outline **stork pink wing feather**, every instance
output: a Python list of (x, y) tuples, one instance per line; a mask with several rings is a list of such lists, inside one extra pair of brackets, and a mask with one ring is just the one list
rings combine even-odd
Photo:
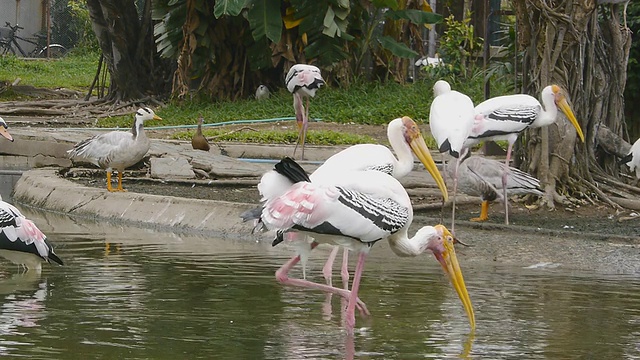
[(337, 191), (331, 187), (322, 187), (309, 183), (305, 182), (295, 184), (285, 193), (281, 196), (270, 200), (266, 203), (263, 213), (263, 220), (267, 226), (271, 228), (286, 229), (298, 225), (306, 227), (312, 227), (323, 222), (327, 215), (322, 206), (325, 202), (335, 199), (338, 195)]

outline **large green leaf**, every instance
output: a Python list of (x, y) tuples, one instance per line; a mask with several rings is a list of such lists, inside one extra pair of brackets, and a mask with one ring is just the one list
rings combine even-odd
[(385, 37), (377, 38), (382, 47), (390, 51), (394, 55), (403, 58), (412, 58), (418, 56), (418, 53), (414, 51), (402, 43), (398, 42), (392, 38), (388, 36), (383, 36)]
[(266, 37), (273, 42), (278, 43), (281, 37), (283, 24), (280, 12), (280, 0), (254, 0), (251, 8), (248, 13), (248, 18), (252, 33), (253, 38), (257, 41)]
[(242, 10), (247, 4), (247, 0), (216, 0), (216, 4), (213, 7), (213, 15), (217, 20), (220, 16), (225, 15), (234, 16), (238, 16)]
[(401, 19), (408, 20), (417, 25), (430, 24), (434, 24), (442, 22), (443, 18), (442, 15), (430, 12), (412, 9), (406, 10), (390, 10), (385, 12), (385, 16), (390, 19), (395, 20), (399, 20)]

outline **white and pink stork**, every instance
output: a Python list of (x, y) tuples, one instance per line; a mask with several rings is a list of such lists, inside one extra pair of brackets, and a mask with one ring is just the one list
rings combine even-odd
[[(555, 123), (558, 115), (558, 107), (564, 113), (570, 122), (575, 128), (580, 139), (584, 142), (584, 136), (580, 126), (567, 101), (563, 90), (557, 85), (551, 85), (544, 88), (541, 93), (542, 104), (535, 98), (529, 95), (521, 94), (494, 97), (483, 102), (475, 107), (475, 121), (470, 133), (464, 145), (469, 147), (487, 140), (508, 140), (508, 148), (505, 162), (507, 166), (503, 175), (503, 194), (506, 200), (507, 185), (507, 173), (509, 168), (512, 148), (520, 133), (529, 128), (535, 128), (547, 126)], [(505, 224), (509, 224), (508, 215), (508, 204), (505, 200)]]
[[(13, 263), (21, 265), (29, 270), (33, 270), (40, 274), (41, 270), (41, 263), (53, 261), (63, 266), (62, 261), (54, 252), (46, 237), (31, 220), (27, 219), (19, 210), (12, 205), (4, 201), (0, 197), (0, 255)], [(4, 119), (0, 118), (0, 135), (13, 142), (12, 137), (7, 130), (8, 127)]]
[(63, 266), (62, 260), (54, 253), (53, 248), (45, 236), (32, 221), (28, 219), (16, 208), (10, 204), (0, 200), (0, 255), (10, 261), (16, 264), (21, 265), (29, 270), (33, 270), (40, 274), (42, 262), (55, 262)]
[(443, 225), (421, 227), (411, 239), (407, 234), (413, 218), (411, 201), (405, 189), (395, 178), (379, 171), (355, 171), (336, 174), (332, 177), (312, 182), (301, 167), (293, 159), (285, 158), (275, 166), (274, 174), (283, 178), (282, 183), (293, 183), (282, 195), (266, 200), (260, 219), (267, 228), (277, 231), (273, 246), (282, 242), (286, 232), (299, 232), (313, 237), (311, 248), (315, 248), (320, 243), (328, 243), (345, 247), (359, 253), (351, 291), (313, 282), (303, 279), (290, 279), (287, 275), (290, 268), (300, 261), (300, 255), (295, 256), (276, 272), (276, 279), (283, 284), (318, 289), (345, 297), (348, 301), (345, 319), (347, 330), (352, 333), (355, 323), (355, 307), (366, 312), (366, 308), (357, 296), (367, 254), (377, 241), (387, 240), (392, 250), (399, 256), (418, 256), (428, 249), (432, 252), (447, 274), (461, 301), (468, 316), (471, 328), (475, 329), (475, 316), (454, 249), (454, 238)]
[(627, 164), (631, 171), (635, 171), (636, 176), (639, 181), (640, 179), (640, 137), (632, 146), (629, 154), (622, 158), (619, 162), (621, 164)]
[[(285, 84), (289, 92), (293, 94), (293, 106), (295, 111), (297, 124), (299, 132), (298, 138), (294, 152), (294, 157), (299, 144), (302, 149), (301, 159), (304, 159), (304, 148), (307, 131), (309, 115), (309, 97), (314, 97), (319, 88), (326, 84), (318, 67), (312, 65), (302, 64), (296, 64), (290, 69), (285, 78)], [(303, 98), (306, 98), (307, 101), (306, 108), (303, 103)]]
[(454, 169), (453, 178), (454, 183), (453, 190), (451, 231), (455, 232), (455, 211), (456, 207), (455, 202), (457, 190), (458, 177), (457, 173), (459, 165), (465, 154), (468, 150), (464, 145), (465, 141), (469, 135), (474, 122), (474, 108), (472, 100), (466, 95), (452, 89), (449, 83), (443, 80), (438, 80), (433, 87), (435, 97), (430, 108), (429, 120), (431, 132), (436, 141), (441, 153), (447, 153), (456, 159), (456, 164)]
[[(387, 127), (387, 136), (393, 152), (387, 146), (375, 144), (360, 144), (352, 146), (335, 154), (325, 161), (310, 177), (311, 181), (323, 181), (322, 179), (329, 179), (345, 172), (373, 170), (385, 173), (399, 179), (409, 174), (414, 166), (414, 153), (434, 179), (443, 196), (444, 200), (448, 199), (447, 189), (443, 179), (431, 155), (423, 137), (416, 123), (410, 118), (405, 116), (391, 121)], [(264, 175), (258, 187), (264, 201), (279, 196), (291, 186), (291, 182), (274, 172), (270, 172)], [(335, 247), (331, 253), (323, 269), (323, 274), (329, 285), (331, 285), (332, 267), (339, 247)], [(348, 249), (344, 249), (341, 275), (345, 288), (347, 288), (349, 279), (347, 264), (348, 260)], [(242, 215), (245, 221), (259, 219), (263, 207), (258, 208), (247, 212)]]

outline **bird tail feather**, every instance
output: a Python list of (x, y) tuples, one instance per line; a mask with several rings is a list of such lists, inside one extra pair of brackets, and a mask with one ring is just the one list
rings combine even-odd
[(631, 161), (633, 157), (633, 153), (631, 153), (622, 158), (618, 161), (618, 165), (621, 165), (626, 164)]
[(311, 182), (310, 178), (301, 166), (290, 157), (285, 157), (279, 162), (274, 167), (276, 172), (284, 176), (288, 179), (293, 183), (304, 182)]

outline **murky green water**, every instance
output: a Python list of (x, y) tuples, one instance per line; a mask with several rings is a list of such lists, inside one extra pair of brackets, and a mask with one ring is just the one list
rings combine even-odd
[[(289, 248), (271, 248), (269, 244), (178, 235), (110, 225), (25, 210), (56, 245), (57, 253), (67, 262), (65, 267), (46, 266), (41, 277), (15, 275), (19, 269), (3, 261), (0, 265), (0, 354), (35, 359), (337, 359), (354, 357), (360, 359), (394, 359), (455, 358), (468, 352), (468, 359), (640, 359), (640, 277), (563, 272), (559, 269), (529, 269), (473, 263), (462, 266), (477, 316), (476, 337), (469, 337), (468, 323), (458, 299), (431, 255), (415, 259), (396, 259), (384, 245), (374, 248), (366, 267), (360, 295), (373, 315), (365, 319), (357, 315), (356, 335), (348, 338), (341, 323), (341, 300), (334, 297), (329, 304), (320, 292), (281, 287), (272, 274), (291, 254)], [(327, 249), (319, 249), (307, 267), (312, 280), (322, 281), (320, 269)]]

